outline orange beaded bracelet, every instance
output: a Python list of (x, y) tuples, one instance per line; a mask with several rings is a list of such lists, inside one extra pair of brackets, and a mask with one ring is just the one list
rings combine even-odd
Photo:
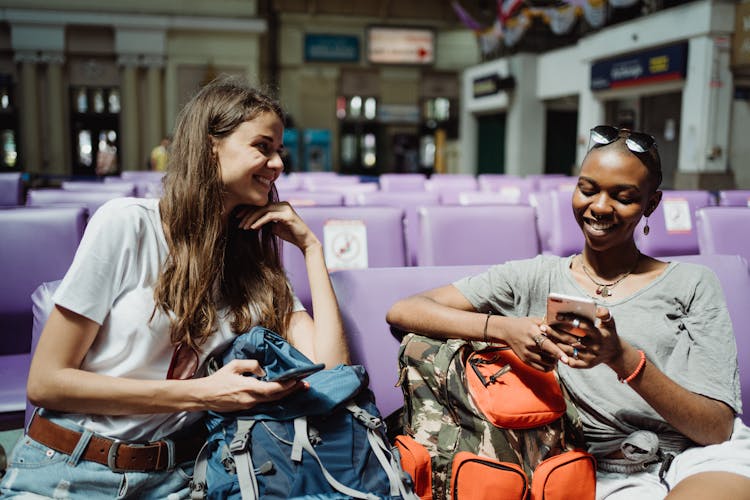
[(643, 350), (639, 350), (640, 359), (638, 364), (634, 371), (627, 377), (623, 379), (618, 377), (618, 380), (622, 383), (629, 384), (643, 369), (645, 365), (646, 361), (646, 356)]

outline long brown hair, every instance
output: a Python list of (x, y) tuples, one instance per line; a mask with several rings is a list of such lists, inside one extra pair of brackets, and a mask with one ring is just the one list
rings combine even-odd
[[(256, 320), (285, 337), (294, 301), (280, 259), (279, 242), (267, 226), (257, 231), (239, 230), (232, 216), (224, 217), (224, 191), (217, 157), (212, 151), (212, 141), (228, 136), (241, 124), (269, 111), (283, 120), (283, 112), (276, 101), (237, 78), (220, 77), (204, 87), (187, 103), (178, 116), (164, 180), (164, 194), (160, 202), (160, 210), (170, 253), (155, 286), (156, 307), (167, 313), (171, 319), (171, 339), (174, 344), (183, 343), (195, 348), (203, 344), (214, 331), (220, 308), (227, 307), (230, 313), (232, 331), (241, 333), (249, 329)], [(269, 203), (278, 199), (273, 188), (269, 194)]]

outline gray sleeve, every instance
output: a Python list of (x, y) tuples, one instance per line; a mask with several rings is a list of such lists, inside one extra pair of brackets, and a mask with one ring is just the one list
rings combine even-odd
[[(691, 271), (697, 275), (693, 296), (689, 303), (683, 304), (686, 313), (681, 319), (681, 327), (686, 335), (682, 336), (686, 344), (677, 350), (684, 352), (686, 357), (676, 357), (667, 361), (668, 368), (667, 372), (675, 374), (676, 381), (688, 390), (726, 403), (738, 413), (742, 412), (736, 341), (720, 282), (711, 270), (702, 266), (696, 266)], [(675, 363), (685, 363), (676, 367)]]
[(525, 316), (532, 314), (539, 315), (538, 297), (545, 298), (549, 288), (549, 276), (557, 260), (542, 256), (538, 256), (532, 259), (513, 261), (494, 266), (482, 273), (460, 279), (453, 284), (474, 307), (478, 311), (487, 311), (492, 310), (501, 315), (514, 317)]

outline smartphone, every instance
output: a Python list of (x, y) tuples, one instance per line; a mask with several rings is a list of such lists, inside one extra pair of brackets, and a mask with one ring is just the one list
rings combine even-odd
[(275, 382), (281, 382), (294, 379), (298, 380), (306, 377), (321, 370), (326, 366), (322, 363), (314, 365), (290, 369), (278, 374), (276, 374), (270, 377), (264, 377), (264, 381)]
[(592, 299), (584, 297), (580, 297), (555, 293), (549, 293), (547, 301), (547, 310), (546, 319), (548, 324), (552, 324), (557, 321), (557, 314), (574, 314), (588, 319), (593, 322), (595, 320), (596, 302)]

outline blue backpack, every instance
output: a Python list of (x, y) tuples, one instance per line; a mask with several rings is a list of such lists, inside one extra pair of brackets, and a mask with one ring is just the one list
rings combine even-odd
[[(363, 367), (340, 365), (332, 369), (319, 371), (304, 379), (310, 384), (309, 390), (296, 392), (280, 401), (260, 404), (247, 411), (228, 413), (209, 412), (207, 419), (208, 438), (196, 461), (192, 490), (192, 499), (240, 499), (244, 500), (301, 498), (312, 499), (343, 499), (348, 498), (377, 499), (416, 498), (412, 492), (410, 477), (402, 471), (397, 451), (386, 444), (385, 426), (374, 403), (374, 397), (367, 387), (367, 376)], [(248, 333), (238, 336), (219, 362), (225, 364), (234, 359), (256, 359), (264, 367), (266, 379), (272, 379), (282, 373), (314, 367), (312, 362), (277, 334), (262, 327), (255, 327)]]

